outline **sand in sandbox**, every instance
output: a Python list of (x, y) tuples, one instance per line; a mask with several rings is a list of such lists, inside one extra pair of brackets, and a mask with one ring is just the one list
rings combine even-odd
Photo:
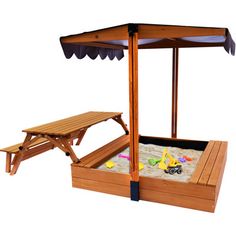
[[(139, 171), (140, 176), (154, 177), (159, 178), (172, 180), (184, 182), (188, 182), (192, 175), (195, 169), (197, 163), (200, 158), (202, 151), (195, 150), (191, 149), (183, 149), (175, 147), (166, 147), (150, 144), (143, 144), (139, 143), (139, 161), (144, 164), (144, 168)], [(192, 158), (192, 161), (187, 161), (182, 164), (183, 172), (180, 174), (175, 173), (174, 175), (171, 175), (158, 168), (158, 164), (152, 167), (148, 162), (149, 159), (154, 158), (158, 159), (162, 157), (162, 155), (164, 148), (167, 148), (169, 153), (175, 158), (177, 159), (181, 157), (186, 156)], [(97, 169), (114, 172), (125, 173), (129, 173), (129, 161), (126, 159), (117, 157), (120, 153), (109, 159), (116, 164), (113, 168), (109, 169), (106, 167), (105, 163), (99, 166)], [(129, 155), (129, 148), (127, 148), (121, 152), (121, 153)]]

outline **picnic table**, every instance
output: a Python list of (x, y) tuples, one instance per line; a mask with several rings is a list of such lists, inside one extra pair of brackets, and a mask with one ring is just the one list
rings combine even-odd
[[(74, 163), (81, 162), (77, 156), (72, 147), (74, 139), (77, 139), (76, 145), (80, 144), (88, 128), (103, 121), (110, 119), (112, 119), (121, 125), (127, 135), (129, 132), (126, 125), (121, 117), (122, 113), (120, 112), (98, 112), (92, 111), (64, 119), (45, 124), (31, 128), (25, 129), (22, 131), (26, 133), (26, 136), (23, 142), (0, 150), (7, 153), (6, 158), (6, 172), (10, 172), (11, 175), (14, 175), (17, 171), (21, 162), (27, 159), (47, 151), (56, 147), (63, 151), (66, 155), (70, 157)], [(12, 162), (12, 154), (16, 155), (15, 156)]]

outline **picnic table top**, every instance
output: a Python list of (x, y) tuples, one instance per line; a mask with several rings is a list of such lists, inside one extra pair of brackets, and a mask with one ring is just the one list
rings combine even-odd
[(91, 111), (85, 113), (67, 118), (49, 123), (34, 127), (23, 130), (23, 132), (26, 132), (30, 134), (39, 134), (48, 135), (61, 136), (65, 136), (69, 135), (74, 132), (78, 131), (84, 128), (87, 128), (91, 126), (106, 120), (109, 119), (114, 118), (121, 115), (123, 113), (119, 112), (99, 112)]

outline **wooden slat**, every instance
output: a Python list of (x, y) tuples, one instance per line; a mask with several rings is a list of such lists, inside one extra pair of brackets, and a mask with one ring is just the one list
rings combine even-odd
[(204, 168), (202, 171), (202, 173), (198, 181), (199, 184), (203, 184), (206, 185), (208, 181), (212, 170), (217, 156), (222, 142), (218, 141), (217, 140), (214, 144), (214, 146), (211, 152)]
[(126, 144), (128, 147), (129, 141), (129, 135), (124, 135), (116, 139), (111, 142), (110, 142), (102, 147), (96, 150), (91, 153), (80, 159), (80, 163), (76, 164), (72, 164), (72, 165), (85, 166), (96, 159), (101, 156), (104, 156), (104, 150), (109, 150), (110, 148), (114, 149), (114, 148), (118, 149), (124, 146), (126, 147)]
[(29, 133), (38, 134), (59, 135), (64, 136), (76, 131), (90, 126), (115, 117), (120, 115), (123, 113), (113, 112), (88, 112), (83, 114), (75, 116), (61, 120), (53, 122), (43, 125), (31, 128), (22, 131)]
[(221, 173), (222, 163), (226, 160), (227, 152), (227, 142), (222, 142), (220, 149), (218, 153), (217, 158), (214, 165), (214, 169), (212, 170), (211, 175), (209, 179), (208, 184), (211, 185), (216, 186), (219, 180), (219, 178)]
[(127, 140), (124, 141), (116, 145), (108, 147), (101, 152), (97, 157), (92, 160), (87, 164), (86, 163), (85, 167), (90, 168), (95, 168), (99, 166), (112, 157), (122, 151), (126, 148), (128, 147), (129, 141)]
[(128, 25), (123, 25), (121, 26), (120, 26), (104, 29), (94, 31), (90, 32), (86, 32), (81, 34), (62, 37), (60, 39), (62, 43), (70, 43), (89, 42), (97, 42), (115, 40), (123, 40), (128, 39)]
[(139, 37), (140, 39), (151, 38), (151, 39), (158, 38), (180, 38), (184, 37), (203, 36), (225, 36), (225, 28), (214, 28), (200, 27), (182, 26), (178, 26), (158, 25), (148, 25), (142, 24), (138, 26), (139, 33)]
[[(22, 146), (23, 143), (19, 143), (2, 149), (0, 149), (0, 151), (12, 153), (17, 153), (19, 151), (19, 147)], [(45, 142), (47, 142), (47, 139), (43, 138), (41, 138), (39, 139), (30, 145), (29, 144), (28, 148), (32, 148), (32, 147), (36, 146)]]
[(76, 178), (92, 180), (102, 182), (111, 183), (116, 184), (129, 186), (130, 182), (130, 175), (126, 174), (119, 173), (113, 172), (109, 172), (96, 169), (81, 167), (80, 167), (77, 165), (72, 165), (72, 178)]
[(43, 144), (27, 151), (24, 154), (22, 160), (23, 161), (35, 156), (45, 152), (54, 148), (54, 145), (48, 142), (48, 143)]
[(190, 180), (191, 183), (197, 183), (201, 175), (203, 169), (206, 163), (213, 148), (215, 141), (209, 141), (207, 145), (198, 162), (195, 170)]
[(45, 131), (45, 132), (49, 129), (51, 129), (51, 132), (54, 128), (55, 129), (58, 131), (64, 130), (64, 129), (77, 123), (78, 123), (78, 119), (80, 121), (80, 125), (85, 126), (87, 125), (85, 124), (91, 122), (91, 119), (94, 119), (99, 117), (103, 114), (99, 114), (92, 112), (88, 112), (86, 113), (74, 116), (64, 119), (41, 125), (33, 128), (27, 129), (26, 131), (34, 129), (36, 130), (40, 129), (41, 132)]
[(213, 200), (199, 198), (195, 197), (179, 195), (179, 194), (168, 193), (156, 191), (148, 190), (140, 188), (140, 199), (143, 200), (167, 204), (177, 206), (189, 208), (199, 210), (214, 212), (215, 208), (215, 201)]
[(208, 181), (208, 185), (210, 186), (214, 186), (216, 187), (216, 191), (215, 196), (216, 194), (216, 200), (217, 200), (221, 184), (223, 176), (225, 164), (226, 164), (227, 154), (227, 142), (222, 142), (222, 144), (221, 146), (216, 160), (212, 171), (210, 177)]
[(131, 196), (130, 195), (130, 187), (128, 186), (115, 184), (103, 182), (100, 182), (92, 180), (83, 179), (77, 178), (73, 178), (72, 181), (72, 186), (77, 188), (81, 188), (89, 190), (111, 194), (127, 197)]
[(154, 178), (142, 176), (140, 176), (140, 188), (161, 192), (166, 192), (172, 194), (177, 194), (181, 195), (197, 197), (201, 198), (214, 200), (215, 198), (215, 187), (211, 186), (200, 185), (187, 182), (183, 182), (167, 180), (158, 178)]

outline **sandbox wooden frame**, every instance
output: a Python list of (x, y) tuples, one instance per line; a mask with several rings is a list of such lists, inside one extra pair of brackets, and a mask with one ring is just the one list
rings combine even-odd
[[(190, 142), (190, 149), (194, 143), (199, 143), (199, 141), (177, 139), (178, 86), (178, 70), (179, 48), (194, 47), (214, 47), (223, 46), (227, 49), (226, 42), (211, 42), (206, 43), (181, 40), (186, 37), (222, 36), (229, 39), (228, 34), (228, 29), (222, 28), (179, 26), (151, 25), (145, 24), (127, 24), (119, 26), (80, 34), (61, 37), (60, 40), (63, 47), (66, 45), (82, 46), (111, 49), (128, 49), (129, 63), (129, 111), (130, 115), (129, 130), (129, 135), (125, 135), (115, 140), (81, 159), (81, 163), (72, 163), (72, 181), (74, 187), (83, 188), (108, 193), (129, 197), (133, 200), (137, 200), (141, 199), (151, 201), (164, 203), (213, 212), (216, 204), (223, 174), (226, 159), (227, 147), (227, 142), (219, 141), (208, 141), (203, 151), (203, 153), (193, 176), (189, 183), (184, 183), (147, 177), (143, 177), (139, 175), (138, 165), (139, 161), (138, 152), (139, 141), (143, 138), (139, 134), (138, 123), (138, 49), (155, 48), (173, 48), (172, 87), (172, 106), (171, 139), (153, 137), (148, 139), (150, 142), (156, 139), (173, 142)], [(94, 168), (128, 146), (130, 147), (130, 174), (124, 174), (101, 171)], [(142, 45), (139, 44), (139, 39), (163, 39), (160, 41), (152, 42)], [(123, 45), (123, 41), (128, 41), (128, 46)], [(116, 43), (120, 40), (120, 44)]]
[[(151, 143), (155, 142), (168, 145), (199, 148), (203, 151), (194, 173), (189, 182), (181, 182), (162, 179), (158, 178), (139, 176), (140, 187), (139, 190), (141, 200), (145, 200), (163, 203), (205, 211), (214, 212), (217, 201), (226, 161), (227, 142), (217, 141), (211, 141), (207, 142), (188, 140), (151, 137), (146, 137), (140, 136), (140, 142)], [(80, 163), (74, 163), (71, 165), (72, 175), (72, 186), (74, 187), (122, 196), (126, 197), (130, 197), (130, 175), (121, 173), (104, 171), (95, 168), (103, 163), (126, 148), (130, 145), (130, 139), (129, 135), (124, 135), (98, 149), (82, 158)]]

